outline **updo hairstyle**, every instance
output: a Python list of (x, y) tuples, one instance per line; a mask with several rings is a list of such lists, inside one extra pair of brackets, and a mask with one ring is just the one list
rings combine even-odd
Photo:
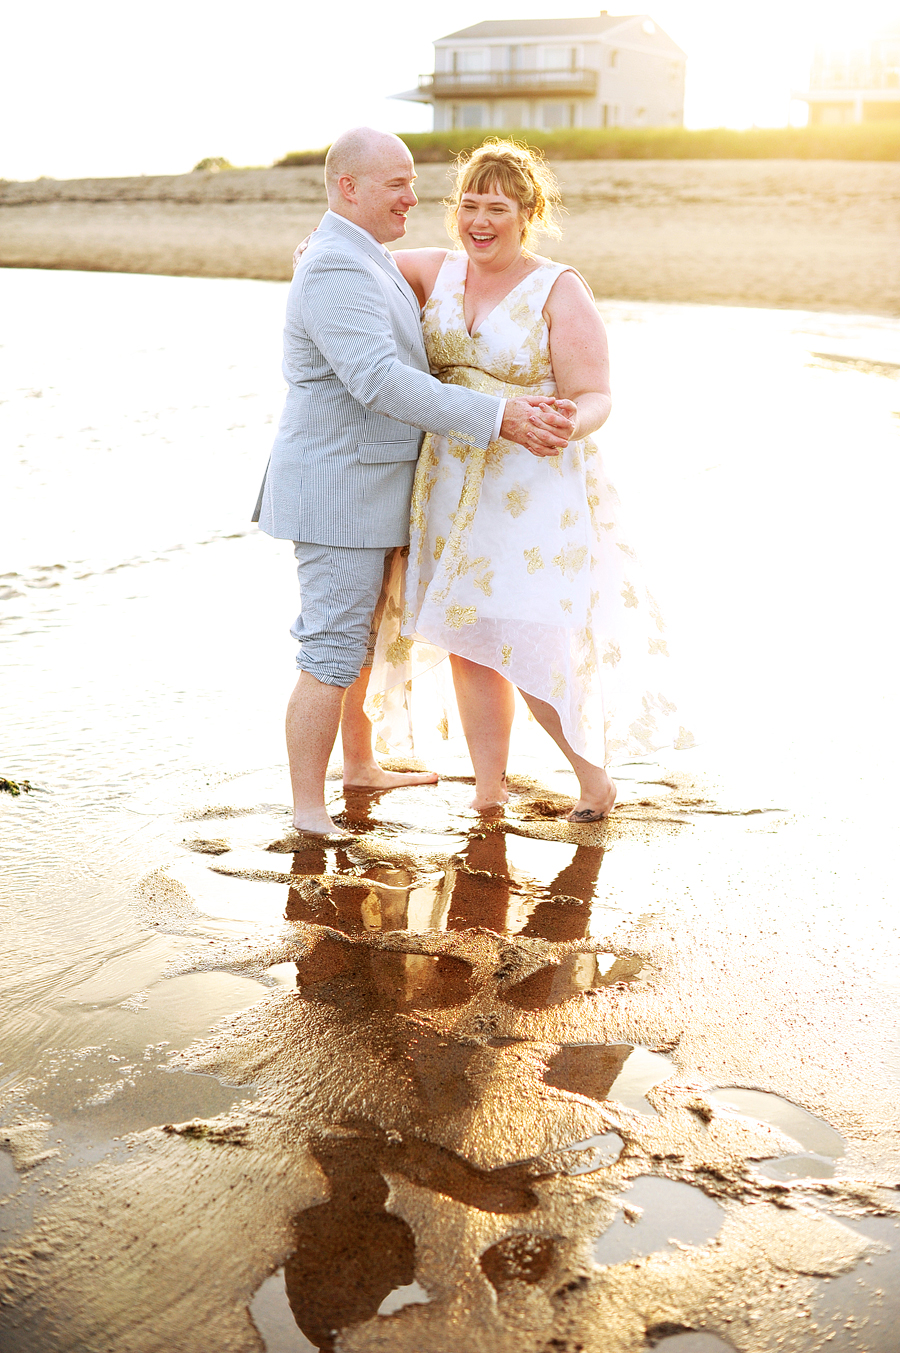
[(445, 203), (447, 229), (453, 239), (459, 240), (456, 222), (456, 213), (463, 195), (499, 192), (517, 202), (526, 219), (522, 235), (522, 246), (528, 248), (539, 233), (558, 237), (562, 234), (555, 217), (561, 209), (561, 196), (556, 178), (545, 163), (541, 153), (523, 144), (491, 137), (471, 153), (461, 152), (455, 163), (456, 175), (453, 194)]

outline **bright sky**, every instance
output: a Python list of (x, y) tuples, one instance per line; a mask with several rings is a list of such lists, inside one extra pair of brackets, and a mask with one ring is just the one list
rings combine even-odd
[[(388, 100), (387, 95), (414, 87), (418, 74), (433, 69), (432, 40), (484, 19), (597, 14), (601, 3), (570, 0), (462, 0), (454, 9), (425, 0), (392, 0), (391, 5), (302, 5), (286, 0), (256, 0), (254, 7), (197, 0), (158, 0), (155, 5), (123, 4), (121, 0), (48, 0), (45, 4), (11, 6), (4, 21), (4, 66), (0, 92), (0, 177), (11, 179), (180, 173), (205, 156), (222, 155), (235, 164), (268, 164), (289, 150), (322, 146), (348, 126), (365, 123), (396, 131), (429, 130), (430, 108)], [(687, 126), (781, 125), (803, 119), (803, 105), (790, 107), (790, 88), (805, 88), (812, 47), (818, 39), (844, 46), (897, 17), (898, 0), (857, 0), (851, 8), (835, 0), (757, 0), (752, 7), (719, 0), (649, 0), (647, 12), (688, 54)]]

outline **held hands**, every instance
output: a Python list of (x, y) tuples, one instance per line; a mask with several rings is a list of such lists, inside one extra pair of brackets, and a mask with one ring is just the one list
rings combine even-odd
[(546, 396), (524, 396), (507, 402), (500, 433), (501, 437), (522, 446), (536, 456), (556, 456), (568, 443), (574, 434), (577, 409), (572, 401)]

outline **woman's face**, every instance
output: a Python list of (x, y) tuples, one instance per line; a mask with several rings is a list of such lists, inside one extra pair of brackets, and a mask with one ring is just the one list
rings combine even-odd
[(488, 192), (482, 193), (467, 192), (461, 196), (456, 213), (457, 228), (463, 245), (469, 257), (476, 262), (502, 267), (507, 266), (521, 254), (522, 236), (527, 220), (517, 200), (508, 197), (495, 188)]

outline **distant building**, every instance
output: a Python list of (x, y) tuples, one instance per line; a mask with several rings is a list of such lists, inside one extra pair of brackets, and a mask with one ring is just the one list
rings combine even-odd
[(814, 125), (836, 125), (900, 120), (900, 24), (894, 24), (861, 49), (841, 51), (816, 50), (810, 74), (810, 90), (793, 96), (809, 104), (809, 124)]
[(603, 10), (598, 17), (485, 21), (436, 40), (434, 72), (420, 76), (417, 88), (392, 96), (398, 99), (434, 105), (434, 130), (481, 129), (497, 130), (661, 126), (682, 126), (686, 54), (645, 14), (615, 16)]

